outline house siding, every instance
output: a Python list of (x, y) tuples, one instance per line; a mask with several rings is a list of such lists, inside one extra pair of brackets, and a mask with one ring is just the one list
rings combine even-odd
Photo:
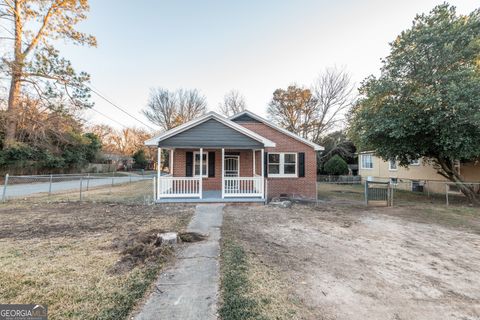
[(258, 148), (262, 147), (262, 143), (247, 136), (225, 125), (214, 119), (210, 119), (192, 128), (164, 140), (159, 143), (159, 147), (174, 147), (178, 148), (199, 147), (210, 148), (224, 147), (247, 148)]
[[(411, 165), (407, 167), (402, 167), (397, 164), (397, 170), (389, 170), (389, 163), (374, 155), (372, 157), (373, 165), (373, 169), (363, 169), (361, 166), (361, 159), (362, 154), (359, 155), (359, 174), (362, 178), (362, 182), (370, 177), (374, 179), (383, 179), (388, 180), (391, 178), (396, 178), (400, 181), (405, 180), (401, 187), (408, 190), (411, 186), (407, 183), (412, 180), (425, 181), (430, 181), (447, 182), (449, 180), (437, 173), (436, 169), (426, 161), (420, 160), (419, 165)], [(480, 181), (480, 164), (470, 163), (460, 165), (460, 172), (466, 181), (471, 182), (476, 182)], [(445, 192), (445, 187), (444, 183), (428, 183), (424, 188), (430, 192), (441, 193)]]
[[(309, 199), (316, 199), (316, 175), (317, 171), (316, 152), (312, 147), (306, 144), (262, 123), (248, 122), (244, 122), (238, 121), (239, 124), (256, 133), (276, 143), (276, 148), (265, 148), (266, 152), (305, 152), (305, 177), (290, 178), (278, 178), (268, 177), (267, 195), (268, 199), (285, 194), (288, 196), (300, 196)], [(261, 172), (259, 166), (257, 166), (257, 172)], [(257, 159), (261, 159), (259, 154)]]

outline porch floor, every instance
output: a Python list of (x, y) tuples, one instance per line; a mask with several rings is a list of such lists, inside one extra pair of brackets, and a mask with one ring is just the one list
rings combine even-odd
[(266, 201), (258, 197), (227, 197), (222, 199), (220, 190), (210, 190), (208, 191), (203, 191), (203, 197), (204, 198), (200, 199), (196, 197), (188, 198), (189, 197), (181, 198), (165, 198), (157, 199), (155, 203), (263, 203)]

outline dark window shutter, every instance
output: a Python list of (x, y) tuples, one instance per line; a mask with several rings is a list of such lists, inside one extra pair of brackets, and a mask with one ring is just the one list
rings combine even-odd
[(303, 152), (299, 153), (298, 154), (298, 176), (301, 177), (305, 177), (305, 153)]
[(208, 152), (208, 177), (215, 177), (215, 152)]
[(188, 177), (192, 177), (193, 175), (193, 152), (186, 152), (186, 176)]
[(268, 177), (268, 153), (266, 152), (264, 152), (264, 177)]

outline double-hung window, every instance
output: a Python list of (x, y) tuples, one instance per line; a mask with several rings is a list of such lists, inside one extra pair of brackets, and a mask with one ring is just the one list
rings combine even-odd
[[(198, 152), (194, 152), (194, 176), (200, 177), (200, 153)], [(208, 152), (203, 152), (202, 155), (203, 160), (202, 167), (202, 177), (208, 177)]]
[(397, 164), (396, 159), (390, 159), (389, 162), (389, 171), (396, 171), (397, 169)]
[(372, 154), (362, 154), (361, 157), (361, 169), (372, 169), (373, 167), (373, 163)]
[(297, 177), (297, 153), (268, 153), (268, 177)]

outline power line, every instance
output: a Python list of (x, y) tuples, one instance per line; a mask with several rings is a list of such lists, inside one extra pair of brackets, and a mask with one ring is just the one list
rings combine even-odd
[(145, 123), (129, 113), (122, 108), (117, 105), (100, 93), (98, 89), (95, 88), (91, 85), (86, 85), (88, 88), (98, 96), (113, 106), (127, 115), (145, 126), (151, 130), (156, 130), (154, 129)]
[(92, 107), (92, 108), (88, 109), (98, 113), (99, 114), (112, 121), (116, 123), (125, 128), (129, 128), (116, 120), (97, 110)]

